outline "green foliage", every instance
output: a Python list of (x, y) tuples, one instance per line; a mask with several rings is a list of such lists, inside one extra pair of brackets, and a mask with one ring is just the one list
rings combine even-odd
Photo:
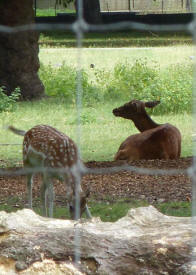
[(90, 99), (94, 100), (98, 100), (98, 93), (95, 93), (96, 89), (94, 86), (89, 83), (87, 74), (83, 71), (80, 72), (80, 73), (76, 71), (76, 69), (69, 67), (64, 64), (62, 66), (56, 67), (52, 67), (51, 65), (45, 66), (42, 63), (40, 71), (40, 77), (42, 80), (44, 84), (46, 93), (48, 96), (63, 97), (69, 103), (75, 103), (76, 99), (76, 90), (78, 89), (77, 84), (77, 80), (81, 75), (82, 83), (82, 90), (84, 91), (80, 91), (82, 99), (87, 102)]
[(135, 64), (117, 64), (115, 67), (113, 72), (109, 72), (97, 71), (96, 74), (97, 82), (101, 90), (102, 87), (103, 98), (107, 99), (120, 99), (127, 101), (132, 99), (147, 100), (159, 100), (163, 103), (158, 106), (160, 107), (151, 110), (156, 114), (185, 112), (190, 112), (192, 108), (192, 89), (193, 67), (192, 65), (183, 66), (179, 64), (170, 66), (163, 72), (155, 63), (149, 66), (146, 61), (136, 60)]
[(160, 113), (173, 112), (177, 113), (186, 111), (187, 112), (192, 112), (192, 101), (193, 79), (193, 68), (192, 64), (190, 65), (183, 65), (177, 64), (179, 65), (173, 65), (168, 68), (165, 72), (163, 76), (162, 83), (160, 98), (163, 104), (161, 104), (160, 109)]
[[(127, 64), (118, 64), (116, 65), (112, 74), (107, 73), (105, 78), (102, 76), (103, 72), (99, 71), (96, 75), (98, 81), (101, 86), (105, 88), (105, 92), (104, 93), (107, 99), (120, 98), (124, 100), (128, 100), (131, 98), (144, 99), (143, 95), (145, 94), (145, 99), (148, 95), (148, 90), (152, 87), (154, 88), (158, 78), (158, 71), (156, 67), (152, 68), (147, 65), (147, 62), (141, 62), (140, 60), (136, 60), (136, 61), (133, 65)], [(107, 76), (107, 81), (105, 80)]]
[[(163, 70), (154, 62), (149, 65), (146, 60), (137, 60), (132, 64), (117, 64), (112, 71), (94, 69), (94, 81), (91, 81), (89, 76), (85, 71), (81, 71), (82, 86), (81, 97), (84, 103), (89, 106), (94, 103), (99, 102), (103, 103), (107, 101), (121, 100), (125, 102), (132, 99), (147, 100), (160, 100), (161, 104), (156, 108), (151, 111), (155, 114), (191, 112), (192, 108), (192, 88), (193, 68), (192, 64), (183, 65), (178, 64), (169, 66)], [(76, 86), (78, 75), (76, 69), (66, 66), (64, 63), (62, 66), (56, 67), (49, 65), (41, 65), (40, 76), (45, 86), (47, 96), (63, 97), (68, 103), (75, 103), (76, 99)], [(82, 117), (83, 121), (88, 120), (88, 118)]]
[(45, 91), (48, 96), (62, 96), (66, 98), (69, 102), (73, 102), (73, 95), (75, 94), (76, 84), (76, 73), (73, 68), (69, 68), (65, 66), (55, 67), (50, 66), (52, 65), (45, 66), (41, 63), (40, 75), (45, 87)]
[(18, 88), (15, 89), (10, 96), (6, 95), (5, 90), (5, 88), (4, 87), (0, 87), (0, 112), (9, 112), (13, 111), (15, 106), (16, 106), (15, 104), (19, 98), (21, 94), (20, 91), (20, 89)]

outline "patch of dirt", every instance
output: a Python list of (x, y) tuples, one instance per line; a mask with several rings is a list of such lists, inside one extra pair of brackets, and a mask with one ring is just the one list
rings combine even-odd
[[(124, 171), (110, 174), (105, 173), (98, 175), (93, 174), (85, 175), (82, 180), (83, 189), (90, 189), (90, 197), (96, 200), (106, 200), (114, 201), (123, 198), (128, 200), (135, 199), (140, 199), (148, 201), (149, 203), (173, 201), (191, 201), (191, 180), (187, 174), (184, 171), (192, 165), (192, 157), (188, 157), (186, 158), (181, 158), (178, 160), (148, 160), (136, 161), (129, 163), (130, 165), (152, 169), (181, 169), (177, 175), (163, 175), (159, 176), (155, 175), (150, 175)], [(11, 197), (19, 197), (23, 202), (26, 201), (26, 176), (0, 176), (0, 203), (4, 202)], [(65, 195), (66, 191), (65, 184), (58, 182), (55, 183), (56, 204), (65, 204)], [(97, 168), (118, 167), (122, 165), (122, 162), (99, 162), (94, 161), (86, 163), (86, 166), (90, 168)], [(40, 177), (36, 176), (33, 188), (33, 196), (36, 197), (40, 195)], [(11, 168), (8, 170), (12, 171), (19, 168)]]

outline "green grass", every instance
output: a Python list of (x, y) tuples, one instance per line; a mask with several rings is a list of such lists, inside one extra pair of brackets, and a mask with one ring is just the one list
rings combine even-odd
[(187, 202), (167, 202), (169, 203), (165, 203), (157, 204), (156, 206), (159, 211), (166, 215), (173, 216), (181, 216), (186, 217), (191, 216), (191, 203)]
[(96, 49), (98, 48), (90, 49), (84, 49), (80, 50), (72, 48), (41, 48), (39, 55), (40, 61), (45, 65), (50, 64), (55, 67), (62, 65), (63, 63), (67, 65), (76, 68), (78, 63), (78, 52), (80, 52), (80, 61), (84, 70), (93, 77), (94, 71), (90, 68), (90, 64), (94, 64), (96, 69), (108, 71), (112, 70), (117, 64), (127, 62), (132, 64), (139, 59), (147, 61), (148, 65), (153, 65), (156, 63), (163, 69), (173, 64), (182, 64), (184, 65), (189, 64), (194, 61), (191, 61), (190, 57), (194, 55), (194, 48), (191, 46), (175, 46), (171, 47), (164, 47), (142, 48), (138, 49), (134, 48), (108, 49)]
[(66, 9), (60, 10), (62, 9), (55, 9), (57, 10), (50, 8), (48, 9), (36, 9), (36, 17), (41, 17), (56, 16), (56, 14), (61, 13), (72, 13), (76, 12), (74, 10)]
[[(167, 72), (168, 84), (175, 79), (173, 90), (176, 94), (183, 84), (178, 81), (180, 74), (187, 75), (186, 67), (193, 61), (189, 57), (193, 55), (193, 48), (189, 46), (176, 46), (174, 47), (139, 49), (83, 49), (81, 63), (87, 75), (87, 78), (90, 84), (95, 83), (95, 71), (99, 70), (103, 72), (103, 82), (108, 83), (107, 72), (111, 72), (119, 62), (124, 63), (128, 62), (132, 64), (138, 59), (145, 59), (148, 65), (153, 66), (154, 62), (159, 65), (162, 75)], [(121, 142), (128, 136), (137, 132), (133, 124), (129, 121), (123, 119), (117, 118), (112, 115), (112, 109), (119, 106), (124, 103), (124, 99), (109, 100), (98, 102), (91, 100), (95, 94), (89, 95), (89, 101), (84, 104), (81, 117), (81, 147), (82, 157), (84, 161), (88, 161), (92, 160), (101, 161), (112, 160)], [(37, 124), (48, 124), (66, 133), (78, 143), (78, 137), (77, 114), (74, 102), (68, 103), (66, 98), (59, 97), (53, 97), (39, 101), (29, 102), (21, 102), (16, 104), (14, 112), (7, 111), (0, 113), (0, 123), (2, 127), (0, 138), (0, 143), (17, 143), (22, 144), (22, 137), (15, 135), (4, 128), (4, 125), (13, 125), (21, 129), (26, 130)], [(182, 134), (182, 156), (192, 156), (192, 115), (189, 109), (189, 113), (185, 112), (156, 115), (152, 114), (152, 118), (159, 123), (164, 123), (168, 122), (178, 127)], [(141, 201), (138, 202), (134, 201), (126, 202), (121, 200), (114, 203), (110, 202), (100, 202), (90, 201), (91, 212), (93, 216), (100, 216), (103, 221), (115, 221), (125, 215), (130, 208), (135, 207), (144, 206), (148, 203)], [(64, 63), (73, 68), (77, 66), (77, 49), (58, 49), (40, 49), (40, 60), (46, 67), (48, 74), (48, 63), (53, 69)], [(0, 167), (17, 165), (21, 165), (22, 155), (22, 145), (18, 146), (2, 146)], [(155, 205), (159, 210), (167, 215), (184, 216), (191, 216), (191, 207), (189, 202), (169, 202)], [(6, 198), (6, 202), (0, 204), (0, 210), (12, 211), (23, 207), (24, 203), (14, 200)], [(69, 81), (64, 76), (65, 80), (60, 83), (61, 80), (57, 74), (57, 79), (50, 80), (51, 76), (46, 78), (46, 85), (49, 81), (53, 82), (50, 88), (51, 93), (58, 87), (59, 91), (64, 89), (64, 85)], [(68, 218), (68, 214), (66, 209), (62, 207), (55, 207), (55, 217), (62, 218)], [(123, 93), (123, 80), (117, 87), (119, 90), (119, 95)], [(178, 70), (169, 71), (170, 65), (181, 70), (178, 76)], [(180, 100), (182, 105), (185, 97), (185, 91)], [(66, 89), (72, 88), (74, 93), (73, 82)], [(91, 63), (95, 64), (95, 70), (90, 68)], [(40, 207), (35, 207), (36, 211), (40, 214)], [(173, 105), (171, 97), (170, 105)], [(63, 76), (64, 71), (60, 72)], [(171, 92), (168, 96), (172, 96)]]
[[(128, 201), (124, 200), (120, 200), (116, 202), (104, 202), (90, 201), (88, 205), (89, 205), (90, 210), (93, 217), (99, 217), (104, 222), (114, 222), (121, 218), (125, 216), (131, 208), (144, 207), (150, 205), (145, 201), (132, 200)], [(191, 203), (187, 202), (169, 202), (163, 203), (153, 205), (158, 209), (158, 210), (164, 214), (169, 216), (190, 217), (191, 215)], [(23, 208), (24, 203), (17, 198), (7, 198), (6, 201), (0, 204), (0, 211), (13, 212)], [(69, 213), (67, 207), (54, 206), (54, 218), (65, 219), (69, 219)], [(41, 215), (40, 203), (38, 199), (34, 208), (34, 209), (37, 214)], [(85, 213), (84, 216), (85, 218)]]
[[(122, 141), (130, 135), (138, 132), (134, 126), (130, 121), (123, 119), (114, 117), (112, 113), (113, 108), (118, 106), (123, 102), (109, 102), (111, 103), (100, 104), (90, 107), (83, 107), (81, 131), (82, 132), (81, 141), (81, 150), (84, 161), (94, 160), (99, 161), (113, 160), (114, 155)], [(57, 128), (61, 131), (66, 133), (77, 142), (77, 116), (74, 105), (69, 105), (62, 101), (64, 100), (51, 99), (48, 99), (37, 102), (26, 102), (18, 103), (15, 112), (8, 112), (0, 113), (0, 122), (2, 126), (7, 125), (13, 125), (19, 128), (26, 130), (37, 124), (47, 124)], [(184, 113), (176, 115), (172, 114), (156, 116), (151, 116), (157, 123), (163, 123), (168, 122), (178, 127), (182, 134), (182, 156), (188, 156), (192, 155), (192, 142), (191, 138), (192, 130), (192, 115)], [(15, 160), (21, 161), (22, 157), (22, 146), (1, 146), (1, 159), (15, 163)], [(2, 127), (0, 139), (0, 143), (17, 143), (22, 144), (22, 137), (13, 134)]]
[[(121, 31), (97, 33), (85, 33), (83, 41), (83, 46), (92, 48), (103, 47), (137, 47), (164, 46), (187, 45), (192, 45), (192, 38), (190, 34), (183, 32), (160, 32), (160, 33), (144, 31), (138, 31), (132, 30), (130, 31)], [(67, 48), (72, 47), (76, 47), (76, 37), (74, 33), (66, 31), (52, 31), (48, 32), (41, 32), (39, 42), (40, 45), (52, 47), (65, 47)]]
[[(134, 49), (114, 49), (110, 50), (104, 49), (84, 49), (82, 52), (82, 64), (84, 69), (87, 74), (87, 79), (91, 86), (95, 86), (95, 71), (97, 67), (103, 74), (102, 84), (96, 92), (102, 94), (103, 85), (108, 84), (110, 80), (107, 76), (107, 72), (111, 73), (113, 68), (120, 60), (123, 65), (127, 62), (133, 64), (137, 59), (146, 60), (148, 66), (153, 66), (154, 62), (160, 67), (161, 75), (166, 74), (166, 82), (172, 90), (168, 89), (168, 100), (163, 102), (155, 109), (168, 108), (180, 102), (180, 105), (186, 104), (185, 97), (191, 99), (191, 88), (187, 90), (180, 90), (184, 84), (179, 81), (183, 74), (186, 79), (191, 77), (190, 73), (184, 69), (193, 62), (190, 58), (193, 54), (193, 47), (176, 46), (178, 47), (167, 47), (143, 49), (138, 50)], [(90, 91), (83, 107), (81, 118), (82, 123), (81, 150), (84, 161), (97, 160), (97, 161), (112, 160), (114, 155), (122, 141), (128, 136), (138, 132), (130, 121), (114, 117), (112, 113), (112, 109), (129, 100), (129, 96), (124, 97), (123, 93), (130, 89), (124, 85), (126, 78), (117, 84), (117, 89), (122, 99), (107, 98), (107, 100), (98, 101), (94, 100), (95, 94), (92, 89), (92, 96)], [(2, 126), (2, 133), (0, 137), (0, 143), (22, 143), (22, 137), (17, 136), (3, 128), (6, 125), (13, 125), (26, 130), (37, 124), (48, 124), (66, 133), (77, 142), (77, 135), (78, 131), (77, 122), (77, 114), (74, 102), (68, 103), (66, 98), (56, 97), (45, 99), (38, 102), (23, 102), (17, 103), (14, 112), (4, 112), (0, 113), (0, 123)], [(173, 113), (156, 115), (152, 114), (152, 118), (158, 123), (164, 123), (168, 122), (178, 127), (182, 134), (182, 156), (188, 156), (192, 155), (192, 122), (191, 107), (189, 107), (189, 113), (183, 112), (176, 114)], [(77, 49), (41, 49), (40, 54), (40, 59), (44, 66), (51, 64), (52, 70), (56, 68), (55, 66), (64, 63), (72, 68), (76, 67)], [(49, 90), (52, 94), (58, 86), (58, 91), (63, 91), (66, 86), (66, 91), (75, 93), (75, 87), (73, 83), (68, 84), (71, 78), (67, 79), (64, 69), (60, 73), (63, 79), (62, 84), (58, 73), (56, 79), (52, 79), (52, 75), (47, 76), (47, 71), (42, 75), (47, 77), (44, 83), (47, 86), (50, 80)], [(15, 160), (21, 161), (21, 146), (1, 146), (1, 159), (15, 163)], [(143, 86), (138, 94), (145, 101), (147, 95)], [(95, 63), (95, 68), (92, 70), (89, 65)], [(170, 66), (173, 66), (174, 70), (169, 70)], [(159, 90), (157, 90), (157, 96), (159, 96)], [(140, 68), (141, 72), (145, 67)], [(173, 98), (178, 101), (173, 102)], [(180, 95), (179, 99), (175, 96)], [(136, 82), (140, 84), (141, 80)]]

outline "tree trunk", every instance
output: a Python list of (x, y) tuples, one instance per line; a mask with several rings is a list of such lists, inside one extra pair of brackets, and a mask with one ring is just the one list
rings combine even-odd
[[(44, 93), (44, 87), (38, 76), (39, 64), (38, 54), (39, 50), (38, 43), (39, 36), (38, 32), (34, 31), (23, 31), (21, 32), (11, 33), (11, 34), (0, 32), (0, 87), (4, 86), (8, 95), (12, 93), (15, 88), (18, 87), (21, 89), (22, 97), (24, 99), (36, 99), (41, 97)], [(2, 0), (0, 3), (0, 24), (12, 27), (17, 26), (34, 23), (33, 0), (22, 0), (18, 1), (12, 0)]]
[(191, 12), (191, 0), (186, 0), (186, 8), (187, 12)]
[[(97, 218), (90, 220), (71, 221), (67, 220), (50, 219), (38, 216), (33, 211), (25, 209), (9, 214), (4, 211), (0, 212), (0, 232), (1, 236), (0, 249), (0, 274), (43, 274), (104, 275), (135, 275), (148, 274), (157, 275), (161, 274), (184, 275), (191, 274), (191, 268), (194, 273), (195, 268), (195, 264), (191, 267), (192, 256), (191, 253), (191, 242), (195, 244), (194, 233), (192, 238), (192, 226), (190, 218), (170, 217), (159, 213), (153, 206), (130, 209), (126, 216), (114, 223), (102, 222)], [(80, 262), (76, 267), (80, 270), (73, 270), (72, 264), (74, 259), (76, 242), (75, 235), (76, 231), (80, 236), (80, 240), (78, 243), (80, 246)]]
[[(93, 24), (100, 24), (102, 21), (100, 10), (100, 5), (99, 0), (83, 0), (83, 15), (86, 22)], [(77, 9), (77, 0), (75, 1), (76, 11)]]

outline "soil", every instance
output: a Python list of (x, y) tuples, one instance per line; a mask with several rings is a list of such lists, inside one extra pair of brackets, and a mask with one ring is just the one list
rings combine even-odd
[[(187, 173), (188, 169), (192, 164), (192, 157), (185, 158), (181, 158), (178, 160), (146, 160), (131, 162), (130, 165), (136, 166), (141, 168), (158, 169), (179, 169), (178, 173), (174, 175), (156, 175), (140, 174), (137, 172), (130, 172), (124, 171), (112, 173), (92, 174), (85, 175), (82, 180), (82, 185), (84, 190), (90, 190), (90, 198), (96, 200), (104, 200), (115, 201), (120, 199), (133, 200), (145, 200), (151, 203), (157, 203), (172, 201), (191, 201), (191, 179)], [(15, 176), (0, 176), (0, 204), (5, 203), (6, 200), (11, 197), (18, 197), (23, 204), (26, 199), (26, 176)], [(86, 163), (86, 166), (90, 168), (102, 168), (115, 167), (119, 168), (124, 163), (111, 161), (105, 162), (99, 162), (94, 161)], [(55, 183), (56, 204), (65, 204), (65, 192), (66, 194), (65, 184), (58, 182)], [(39, 176), (36, 176), (33, 188), (33, 197), (39, 197), (41, 180)], [(20, 168), (10, 168), (9, 171), (15, 171)]]

